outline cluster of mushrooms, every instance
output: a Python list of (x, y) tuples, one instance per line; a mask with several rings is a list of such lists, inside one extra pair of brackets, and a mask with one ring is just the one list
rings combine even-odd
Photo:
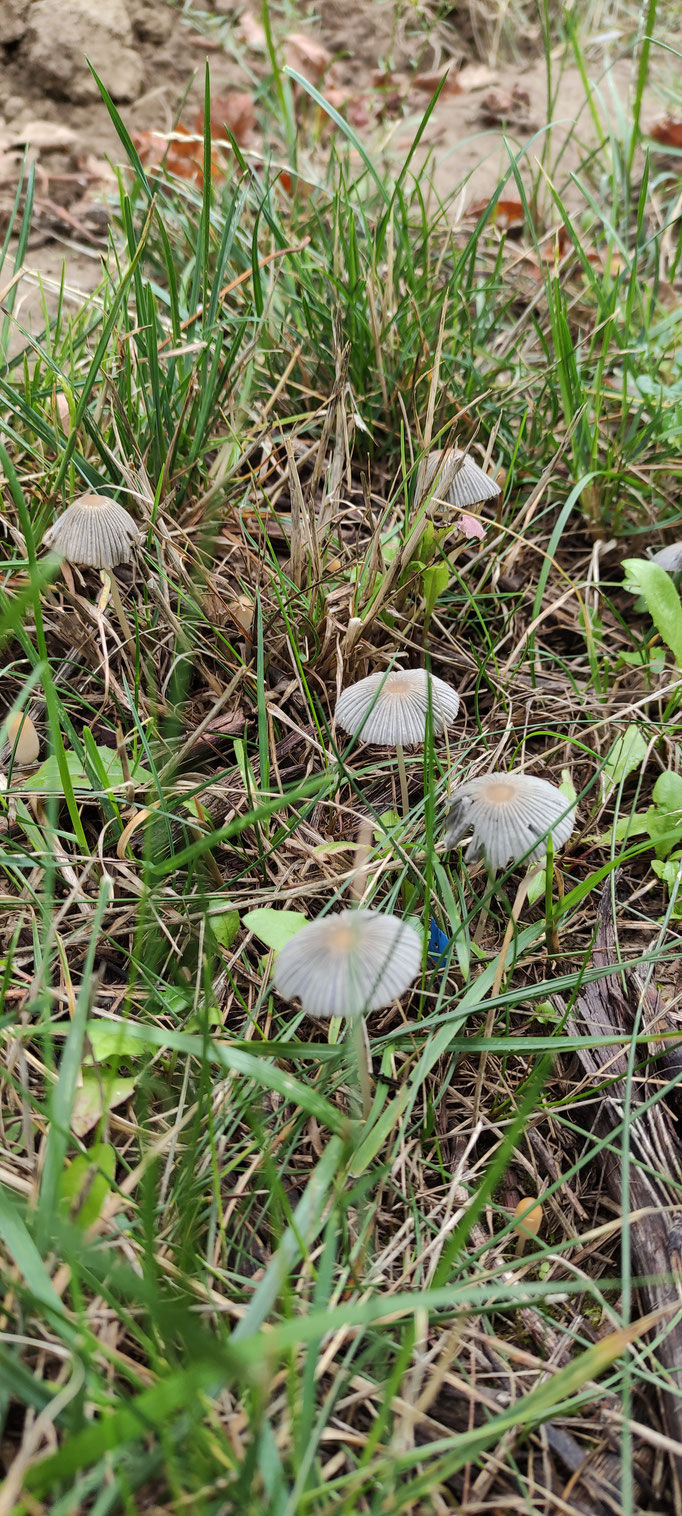
[[(422, 971), (423, 937), (408, 920), (377, 910), (355, 907), (309, 922), (280, 949), (275, 962), (274, 985), (284, 1000), (298, 999), (304, 1012), (316, 1018), (344, 1017), (358, 1022), (365, 1014), (386, 1007), (404, 995)], [(550, 845), (553, 856), (568, 840), (575, 826), (575, 808), (554, 784), (521, 772), (489, 772), (458, 786), (449, 799), (444, 845), (454, 849), (467, 834), (471, 837), (465, 855), (467, 862), (484, 859), (490, 876), (519, 862), (541, 863)], [(404, 816), (410, 812), (403, 747), (423, 744), (429, 735), (445, 735), (459, 712), (459, 695), (448, 683), (422, 669), (402, 669), (372, 674), (343, 690), (335, 709), (335, 724), (354, 739), (395, 749)], [(499, 494), (499, 488), (468, 454), (454, 448), (429, 454), (422, 462), (417, 494), (438, 488), (447, 504), (461, 512)]]
[[(395, 915), (357, 906), (309, 922), (279, 950), (274, 971), (274, 985), (285, 1000), (299, 999), (303, 1011), (315, 1017), (360, 1018), (401, 998), (422, 971), (423, 939), (413, 925)], [(520, 772), (491, 772), (459, 785), (450, 797), (444, 844), (452, 849), (469, 833), (466, 861), (484, 860), (490, 875), (522, 860), (532, 864), (544, 859), (550, 837), (553, 855), (566, 843), (574, 827), (575, 811), (558, 788), (545, 780)], [(410, 813), (403, 747), (423, 744), (429, 734), (443, 735), (459, 713), (459, 696), (449, 684), (420, 668), (373, 673), (343, 691), (336, 706), (335, 723), (355, 740), (395, 748), (404, 815)], [(112, 569), (130, 559), (140, 531), (129, 512), (112, 498), (85, 493), (71, 504), (46, 532), (42, 542), (71, 564), (101, 569), (126, 637), (129, 629)], [(460, 512), (499, 494), (499, 486), (464, 452), (453, 447), (423, 458), (417, 486), (420, 497), (439, 488), (442, 502)], [(11, 718), (8, 731), (16, 762), (35, 760), (38, 737), (27, 714)]]

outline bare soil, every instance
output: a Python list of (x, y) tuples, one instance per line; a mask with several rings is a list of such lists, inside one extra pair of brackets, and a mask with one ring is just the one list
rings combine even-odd
[[(562, 72), (550, 113), (547, 98), (547, 72), (536, 35), (518, 41), (536, 55), (522, 63), (480, 66), (480, 45), (468, 6), (456, 31), (435, 26), (430, 34), (410, 23), (410, 9), (390, 0), (326, 0), (310, 24), (302, 6), (302, 22), (334, 58), (334, 82), (352, 93), (355, 129), (381, 140), (397, 158), (403, 158), (427, 103), (429, 77), (451, 65), (450, 83), (463, 63), (461, 94), (444, 90), (427, 129), (423, 145), (433, 158), (435, 191), (444, 200), (460, 185), (464, 186), (453, 213), (462, 215), (488, 198), (509, 166), (509, 151), (525, 150), (520, 172), (528, 185), (551, 142), (552, 160), (560, 153), (556, 182), (574, 205), (579, 196), (570, 179), (596, 137), (580, 75), (573, 65)], [(68, 100), (68, 78), (53, 92), (34, 79), (18, 44), (0, 46), (0, 234), (12, 209), (24, 149), (19, 141), (27, 123), (38, 121), (68, 128), (75, 136), (67, 147), (29, 143), (27, 153), (37, 164), (36, 205), (33, 231), (15, 310), (17, 322), (27, 330), (43, 329), (43, 300), (53, 310), (65, 263), (66, 301), (74, 307), (100, 283), (106, 240), (105, 194), (112, 187), (107, 161), (120, 162), (122, 150), (103, 103)], [(201, 102), (205, 60), (209, 61), (214, 93), (255, 89), (266, 65), (264, 55), (249, 47), (242, 28), (245, 11), (255, 19), (259, 8), (231, 0), (203, 0), (202, 15), (212, 14), (208, 38), (187, 15), (159, 0), (128, 0), (136, 53), (142, 64), (143, 87), (135, 99), (119, 107), (131, 132), (166, 132), (176, 124), (179, 109), (190, 114)], [(590, 73), (604, 115), (628, 111), (632, 64), (624, 57), (612, 62), (595, 49)], [(653, 90), (644, 105), (651, 122), (663, 113)], [(426, 90), (415, 86), (415, 68), (426, 77)], [(0, 277), (0, 293), (10, 277), (7, 262)], [(510, 176), (510, 195), (517, 194)]]

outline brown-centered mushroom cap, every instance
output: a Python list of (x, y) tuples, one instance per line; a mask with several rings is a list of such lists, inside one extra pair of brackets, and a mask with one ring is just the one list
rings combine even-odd
[(459, 708), (459, 695), (450, 685), (423, 669), (401, 670), (373, 673), (344, 690), (338, 700), (335, 713), (336, 722), (352, 736), (359, 734), (363, 742), (386, 746), (421, 744), (425, 741), (430, 690), (433, 730), (438, 735), (455, 719)]
[(72, 564), (110, 570), (131, 559), (133, 548), (140, 535), (136, 522), (124, 507), (110, 497), (84, 493), (69, 506), (46, 531), (43, 537), (43, 546), (50, 548)]
[[(496, 497), (501, 493), (500, 486), (482, 470), (469, 453), (457, 448), (431, 451), (420, 464), (418, 494), (421, 499), (435, 483), (435, 494), (440, 495), (454, 508), (462, 510)], [(450, 472), (450, 467), (456, 460), (460, 465), (445, 490), (441, 490), (436, 480), (438, 475), (446, 479)]]

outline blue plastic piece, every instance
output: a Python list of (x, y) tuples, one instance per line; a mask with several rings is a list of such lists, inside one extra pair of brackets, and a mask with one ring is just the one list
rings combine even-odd
[(448, 952), (450, 945), (450, 940), (445, 932), (439, 928), (434, 918), (431, 918), (429, 931), (428, 956), (433, 959), (439, 960)]

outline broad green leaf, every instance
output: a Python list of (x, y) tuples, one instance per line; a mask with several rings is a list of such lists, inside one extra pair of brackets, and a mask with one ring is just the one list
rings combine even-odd
[(559, 786), (559, 790), (571, 804), (577, 803), (577, 794), (570, 771), (567, 769), (563, 769), (561, 782)]
[(141, 1055), (145, 1051), (154, 1050), (156, 1044), (144, 1040), (144, 1028), (138, 1027), (140, 1035), (136, 1035), (129, 1030), (130, 1022), (123, 1020), (108, 1019), (89, 1021), (86, 1030), (86, 1034), (91, 1046), (95, 1062), (100, 1063), (115, 1058), (127, 1058)]
[(451, 572), (449, 564), (445, 562), (440, 562), (424, 570), (423, 575), (423, 580), (425, 599), (425, 618), (429, 620), (439, 597), (445, 590), (450, 582)]
[(651, 865), (654, 872), (667, 886), (670, 895), (677, 890), (673, 913), (676, 918), (682, 916), (682, 852), (677, 851), (665, 861), (654, 860)]
[(19, 1209), (9, 1198), (4, 1190), (0, 1187), (0, 1236), (9, 1255), (14, 1262), (35, 1300), (61, 1316), (65, 1315), (65, 1307), (53, 1285), (41, 1256)]
[(129, 1098), (135, 1087), (135, 1078), (121, 1078), (109, 1075), (105, 1069), (96, 1074), (86, 1070), (83, 1074), (82, 1081), (75, 1094), (72, 1110), (71, 1128), (75, 1135), (82, 1137), (94, 1127), (100, 1119), (105, 1109), (109, 1110), (119, 1105)]
[(86, 1154), (79, 1154), (66, 1168), (61, 1177), (59, 1188), (60, 1201), (72, 1221), (85, 1230), (97, 1220), (110, 1191), (116, 1167), (116, 1153), (114, 1148), (105, 1143), (95, 1143)]
[[(31, 792), (63, 793), (63, 784), (55, 755), (50, 755), (34, 774), (25, 782), (24, 789)], [(98, 746), (97, 751), (107, 778), (107, 788), (113, 791), (124, 787), (126, 781), (120, 757), (116, 751), (106, 747)], [(76, 754), (70, 751), (64, 754), (69, 774), (75, 790), (91, 791), (92, 786)], [(130, 767), (131, 776), (136, 785), (146, 785), (151, 779), (150, 772), (138, 764)]]
[(648, 751), (648, 746), (638, 726), (632, 722), (614, 742), (605, 761), (604, 774), (613, 786), (617, 786), (631, 773), (640, 767)]
[(657, 780), (652, 793), (653, 804), (646, 813), (647, 830), (654, 844), (658, 858), (665, 858), (682, 838), (682, 777), (672, 771), (665, 771)]
[(233, 909), (227, 911), (211, 913), (208, 917), (208, 927), (213, 937), (218, 944), (226, 949), (231, 947), (239, 931), (240, 921), (239, 913)]
[(625, 588), (633, 593), (641, 593), (645, 599), (648, 611), (658, 632), (675, 657), (678, 666), (682, 666), (682, 606), (679, 594), (669, 574), (652, 560), (628, 559), (622, 564), (626, 572)]
[(269, 948), (277, 952), (306, 924), (307, 918), (303, 913), (286, 910), (279, 910), (272, 908), (258, 908), (246, 914), (243, 919), (243, 924)]
[(649, 835), (649, 827), (646, 813), (637, 813), (630, 815), (620, 816), (613, 827), (593, 838), (598, 847), (609, 847), (612, 841), (619, 842), (633, 839), (639, 836)]

